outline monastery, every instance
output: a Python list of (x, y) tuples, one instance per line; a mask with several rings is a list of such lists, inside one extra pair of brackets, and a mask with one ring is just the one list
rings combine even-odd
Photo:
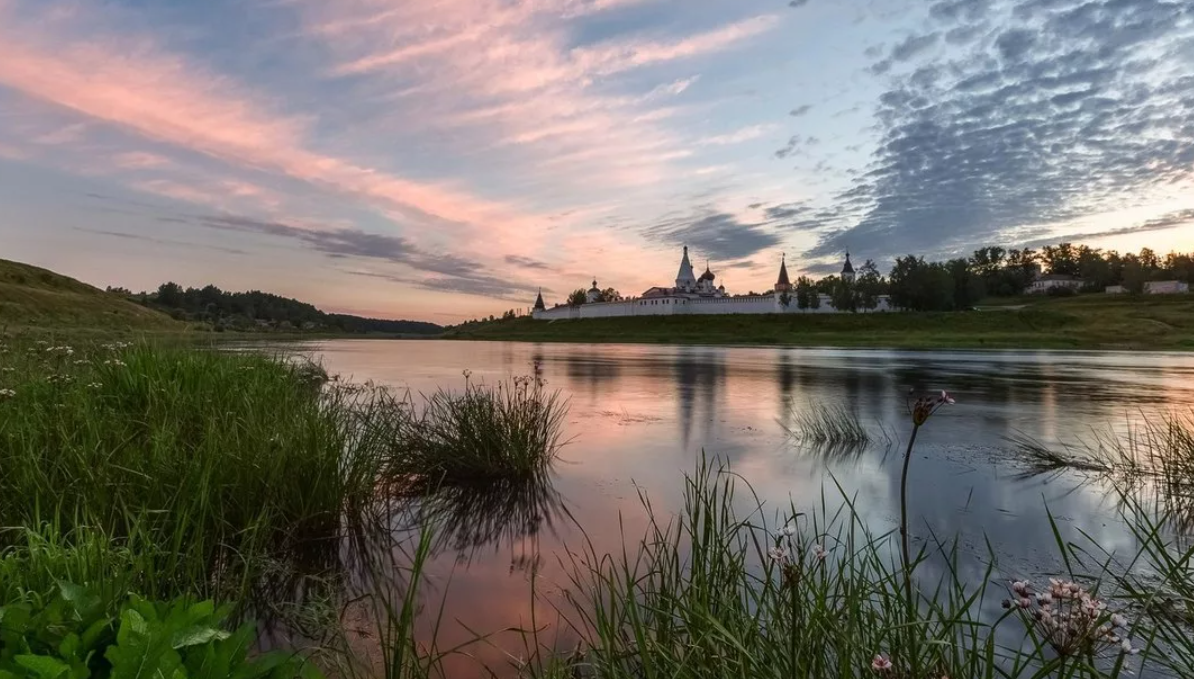
[[(746, 295), (729, 295), (724, 285), (717, 284), (715, 275), (708, 266), (700, 276), (696, 276), (689, 259), (688, 248), (684, 247), (682, 258), (674, 286), (649, 288), (637, 297), (601, 302), (599, 285), (595, 279), (587, 293), (587, 303), (575, 306), (563, 304), (548, 308), (539, 293), (532, 312), (533, 318), (542, 320), (694, 314), (710, 315), (725, 314), (834, 313), (839, 312), (832, 306), (830, 295), (820, 295), (820, 306), (814, 309), (799, 309), (795, 297), (795, 286), (790, 280), (786, 266), (786, 258), (782, 260), (777, 280), (771, 291), (762, 294)], [(853, 282), (855, 273), (847, 252), (841, 278)], [(887, 296), (881, 296), (877, 308), (865, 312), (890, 310)]]

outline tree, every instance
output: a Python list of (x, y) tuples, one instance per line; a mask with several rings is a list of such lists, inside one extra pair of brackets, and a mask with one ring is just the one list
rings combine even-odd
[(820, 307), (820, 297), (816, 285), (811, 279), (806, 276), (800, 276), (796, 282), (796, 300), (799, 310), (816, 309)]
[(581, 306), (587, 302), (587, 293), (585, 289), (581, 288), (573, 291), (569, 296), (566, 303), (570, 306)]
[(884, 292), (885, 282), (873, 260), (869, 259), (858, 269), (854, 285), (856, 304), (859, 309), (870, 310), (878, 306), (879, 298)]
[(897, 259), (889, 275), (888, 287), (892, 306), (904, 309), (923, 311), (939, 311), (954, 308), (954, 293), (953, 278), (944, 264), (927, 262), (921, 257), (909, 255)]
[(779, 304), (785, 309), (789, 307), (792, 301), (792, 296), (786, 291), (784, 291), (779, 294), (778, 300)]
[(855, 312), (859, 306), (854, 284), (847, 280), (843, 279), (838, 279), (831, 294), (831, 304), (836, 310), (846, 312)]
[(598, 301), (603, 302), (612, 302), (620, 299), (621, 295), (616, 289), (610, 287), (600, 291)]
[(1054, 246), (1045, 246), (1042, 250), (1042, 258), (1045, 263), (1050, 274), (1061, 275), (1078, 276), (1080, 272), (1077, 252), (1071, 243), (1065, 242)]
[(982, 280), (971, 272), (969, 260), (959, 258), (948, 261), (945, 266), (951, 278), (953, 294), (952, 307), (957, 310), (964, 310), (970, 308), (985, 295)]
[(1128, 255), (1123, 267), (1122, 280), (1122, 284), (1130, 293), (1139, 294), (1143, 292), (1144, 284), (1148, 278), (1148, 274), (1144, 267), (1139, 259), (1132, 255)]

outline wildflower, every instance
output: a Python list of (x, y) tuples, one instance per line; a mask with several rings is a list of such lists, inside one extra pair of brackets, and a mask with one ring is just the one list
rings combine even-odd
[(1132, 655), (1139, 653), (1139, 649), (1132, 646), (1130, 639), (1124, 638), (1120, 645), (1120, 649), (1122, 653)]
[(4, 368), (0, 368), (0, 371), (5, 372), (14, 372), (15, 370), (14, 368), (10, 367), (2, 367)]
[(93, 382), (88, 384), (88, 388), (94, 389), (98, 389), (102, 387), (102, 384), (97, 382)]
[(892, 666), (892, 662), (887, 658), (880, 654), (878, 654), (872, 659), (871, 667), (874, 671), (881, 672), (885, 672), (891, 670)]
[(796, 528), (790, 524), (783, 526), (780, 532), (783, 536), (789, 537), (795, 535), (796, 531)]
[(1126, 617), (1121, 614), (1116, 613), (1111, 616), (1111, 626), (1119, 628), (1127, 628), (1127, 621)]
[(773, 560), (780, 562), (786, 561), (787, 553), (782, 547), (776, 546), (768, 550), (768, 556)]
[(911, 405), (910, 412), (914, 425), (918, 427), (923, 425), (931, 415), (935, 413), (941, 406), (949, 404), (955, 404), (955, 400), (947, 391), (941, 391), (939, 396), (925, 396), (918, 399)]
[(0, 389), (0, 400), (6, 400), (16, 397), (16, 392), (11, 389)]
[(127, 364), (118, 359), (109, 359), (104, 361), (104, 365), (109, 365), (119, 367), (123, 367)]
[(85, 365), (89, 362), (83, 359), (78, 359), (72, 362), (75, 366)]
[(1016, 581), (1012, 583), (1012, 590), (1017, 594), (1021, 596), (1026, 595), (1029, 591), (1030, 583), (1026, 581)]
[(1047, 606), (1051, 604), (1053, 599), (1050, 592), (1043, 592), (1036, 595), (1037, 603), (1043, 606)]
[(813, 546), (813, 553), (815, 558), (820, 561), (824, 561), (827, 555), (827, 554), (822, 545), (818, 544)]

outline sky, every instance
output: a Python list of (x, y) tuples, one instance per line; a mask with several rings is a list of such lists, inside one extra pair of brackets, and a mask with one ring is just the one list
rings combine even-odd
[(538, 0), (0, 0), (0, 257), (37, 264), (100, 286), (153, 289), (166, 280), (235, 290), (258, 289), (302, 299), (330, 311), (448, 323), (530, 305), (540, 287), (549, 304), (594, 281), (630, 295), (674, 280), (682, 246), (688, 246), (699, 271), (707, 261), (731, 294), (770, 288), (784, 254), (792, 275), (836, 272), (845, 252), (886, 265), (904, 253), (948, 258), (990, 243), (1020, 248), (1067, 240), (1122, 250), (1194, 251), (1194, 4), (1185, 0)]

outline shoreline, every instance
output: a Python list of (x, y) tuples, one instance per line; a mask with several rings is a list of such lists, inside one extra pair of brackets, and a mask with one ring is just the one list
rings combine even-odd
[(598, 343), (887, 349), (894, 350), (1036, 350), (1194, 352), (1194, 297), (1182, 296), (1117, 299), (1090, 296), (1068, 299), (1032, 301), (1010, 308), (1006, 304), (963, 312), (904, 312), (857, 314), (830, 314), (688, 315), (540, 321), (524, 317), (453, 328), (439, 338), (451, 340)]

